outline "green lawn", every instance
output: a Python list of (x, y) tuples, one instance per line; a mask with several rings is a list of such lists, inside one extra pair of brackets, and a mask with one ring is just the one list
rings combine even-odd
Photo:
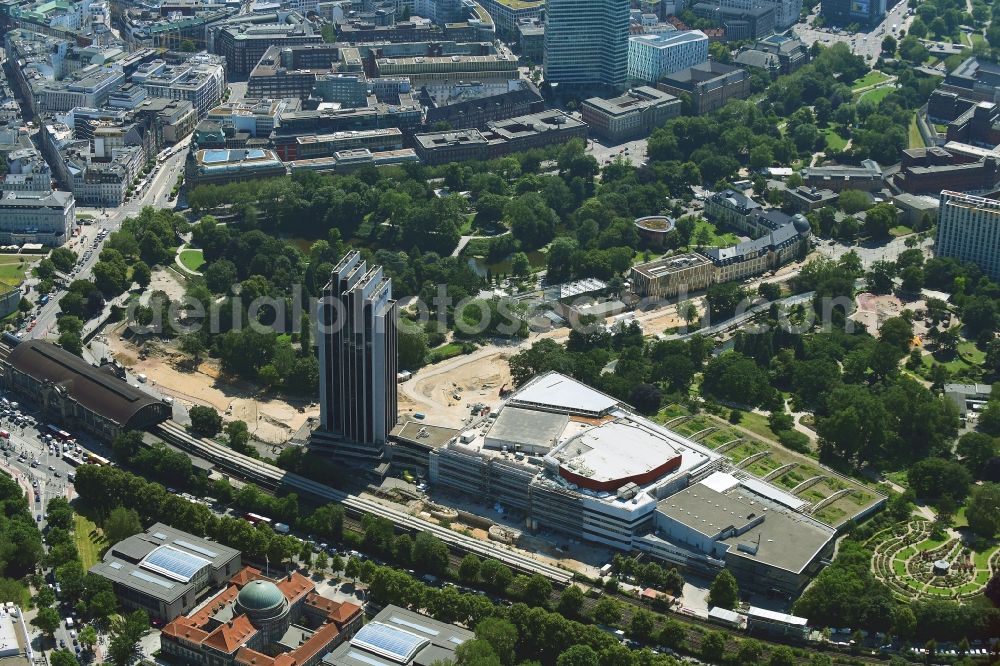
[(74, 538), (85, 571), (98, 562), (100, 558), (101, 544), (103, 538), (95, 523), (80, 514), (74, 514)]
[(908, 138), (909, 148), (921, 148), (925, 146), (924, 142), (916, 121), (916, 116), (915, 114), (911, 121), (908, 130)]
[(908, 235), (915, 232), (909, 227), (904, 225), (898, 225), (890, 229), (890, 234), (895, 237), (898, 237)]
[(989, 46), (985, 38), (982, 34), (976, 33), (970, 35), (973, 48), (974, 47), (981, 45), (985, 47)]
[(836, 132), (835, 128), (828, 128), (823, 131), (826, 143), (826, 149), (834, 151), (843, 151), (847, 144), (847, 139), (845, 139)]
[(460, 343), (449, 343), (432, 349), (428, 354), (427, 360), (428, 364), (432, 364), (455, 357), (463, 353), (463, 345)]
[(861, 95), (859, 102), (867, 100), (877, 105), (887, 96), (894, 91), (894, 88), (890, 86), (886, 86), (870, 90)]
[(767, 417), (760, 414), (749, 412), (743, 412), (741, 415), (740, 426), (756, 434), (771, 440), (777, 440), (776, 436), (769, 426)]
[(39, 261), (42, 257), (38, 255), (24, 255), (0, 254), (0, 283), (8, 284), (12, 286), (20, 284), (33, 263)]
[(862, 77), (857, 79), (851, 83), (852, 90), (856, 90), (862, 88), (880, 83), (888, 79), (889, 76), (877, 70), (872, 70)]
[(727, 247), (739, 243), (739, 239), (735, 234), (728, 232), (722, 232), (721, 234), (714, 224), (702, 218), (699, 218), (691, 236), (691, 246), (703, 245), (707, 247)]
[(201, 249), (185, 249), (180, 254), (180, 262), (189, 270), (194, 271), (198, 271), (201, 266), (205, 263), (205, 260)]
[(936, 353), (932, 354), (924, 354), (923, 360), (924, 366), (928, 371), (936, 363), (944, 366), (950, 373), (959, 372), (981, 366), (987, 355), (978, 350), (974, 342), (965, 341), (958, 344), (958, 354), (949, 358)]

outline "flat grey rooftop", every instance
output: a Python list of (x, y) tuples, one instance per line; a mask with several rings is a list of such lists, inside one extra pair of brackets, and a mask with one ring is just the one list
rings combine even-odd
[(569, 417), (565, 414), (525, 409), (508, 405), (501, 412), (486, 436), (487, 441), (496, 439), (503, 444), (526, 445), (534, 447), (553, 447), (557, 439), (565, 430)]
[(657, 511), (690, 528), (713, 538), (732, 526), (740, 532), (761, 516), (764, 507), (739, 495), (718, 492), (700, 483), (689, 487), (659, 502)]
[[(662, 500), (658, 505), (657, 511), (696, 531), (714, 538), (730, 527), (735, 528), (736, 534), (718, 541), (729, 546), (728, 556), (736, 556), (793, 572), (799, 572), (811, 562), (816, 554), (835, 536), (835, 530), (796, 512), (766, 501), (738, 485), (721, 493), (699, 483)], [(738, 549), (739, 543), (754, 544), (757, 548), (756, 554)]]
[[(834, 529), (820, 524), (801, 514), (787, 510), (777, 510), (770, 507), (763, 522), (742, 535), (729, 538), (722, 542), (731, 545), (729, 555), (760, 562), (792, 572), (802, 571), (812, 561), (816, 554), (834, 538), (836, 533)], [(759, 536), (759, 546), (756, 554), (747, 553), (737, 549), (738, 542), (757, 543)]]
[(390, 435), (392, 438), (417, 444), (421, 446), (432, 448), (439, 448), (445, 445), (450, 440), (458, 435), (460, 431), (450, 428), (429, 424), (415, 420), (408, 420), (402, 422), (393, 429)]

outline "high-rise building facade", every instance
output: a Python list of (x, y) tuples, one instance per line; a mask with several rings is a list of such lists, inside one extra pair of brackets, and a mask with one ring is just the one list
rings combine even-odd
[(381, 457), (386, 438), (397, 419), (397, 367), (396, 302), (392, 299), (391, 280), (384, 276), (382, 266), (369, 267), (357, 251), (351, 251), (336, 265), (326, 286), (317, 321), (320, 373), (320, 432), (314, 435), (314, 443), (331, 447), (336, 455), (377, 461)]
[(1000, 280), (1000, 201), (946, 190), (941, 192), (935, 252), (938, 257), (951, 257), (964, 262), (972, 262), (979, 266), (987, 276), (994, 280)]
[(544, 71), (547, 82), (572, 86), (607, 86), (616, 90), (623, 90), (626, 84), (628, 63), (630, 7), (628, 0), (546, 0), (544, 47)]
[(822, 0), (821, 7), (821, 14), (830, 24), (843, 25), (859, 24), (864, 27), (875, 27), (884, 19), (887, 7), (886, 0)]
[(629, 45), (628, 76), (631, 81), (655, 84), (665, 75), (708, 61), (708, 37), (699, 30), (673, 31), (661, 34), (637, 35), (630, 37)]

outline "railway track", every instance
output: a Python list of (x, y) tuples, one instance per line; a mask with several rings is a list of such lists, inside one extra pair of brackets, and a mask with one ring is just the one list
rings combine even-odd
[(573, 576), (565, 570), (549, 565), (493, 542), (483, 542), (377, 502), (345, 493), (307, 478), (237, 452), (213, 441), (194, 437), (172, 420), (149, 428), (152, 434), (177, 447), (210, 462), (219, 468), (246, 480), (273, 490), (283, 488), (327, 502), (336, 502), (342, 505), (348, 513), (358, 516), (368, 513), (391, 520), (397, 527), (413, 532), (428, 531), (457, 551), (498, 560), (517, 571), (532, 574), (540, 574), (560, 585), (567, 585)]

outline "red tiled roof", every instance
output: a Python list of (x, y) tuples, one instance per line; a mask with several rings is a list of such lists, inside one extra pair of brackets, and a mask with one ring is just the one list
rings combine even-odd
[(235, 655), (235, 661), (246, 666), (274, 666), (275, 659), (266, 655), (246, 647), (242, 647)]
[(239, 615), (230, 622), (219, 626), (204, 640), (203, 644), (214, 648), (227, 654), (232, 654), (254, 635), (257, 631), (250, 622), (246, 615)]
[(262, 578), (261, 571), (249, 566), (245, 566), (230, 579), (230, 583), (237, 586), (239, 588), (241, 588), (248, 583), (258, 579)]
[(195, 643), (200, 644), (210, 635), (205, 631), (191, 624), (189, 618), (181, 617), (164, 626), (160, 634), (177, 639), (184, 639)]
[(331, 620), (341, 627), (352, 621), (362, 613), (361, 607), (355, 604), (348, 602), (339, 603), (339, 607), (334, 614), (331, 615)]
[(276, 582), (277, 587), (280, 589), (290, 604), (295, 602), (315, 589), (315, 585), (311, 580), (294, 570), (290, 575)]
[(338, 627), (342, 627), (361, 613), (361, 608), (353, 603), (347, 602), (338, 602), (315, 593), (310, 593), (306, 599), (306, 604), (315, 608), (326, 615), (328, 621), (336, 623)]
[(292, 663), (303, 664), (308, 663), (310, 659), (320, 652), (328, 647), (337, 639), (339, 632), (335, 624), (324, 624), (300, 646), (287, 655), (293, 659)]
[(238, 587), (234, 585), (230, 585), (204, 605), (197, 613), (190, 615), (187, 619), (195, 626), (201, 627), (207, 624), (216, 610), (220, 607), (228, 604), (234, 601), (239, 591)]

